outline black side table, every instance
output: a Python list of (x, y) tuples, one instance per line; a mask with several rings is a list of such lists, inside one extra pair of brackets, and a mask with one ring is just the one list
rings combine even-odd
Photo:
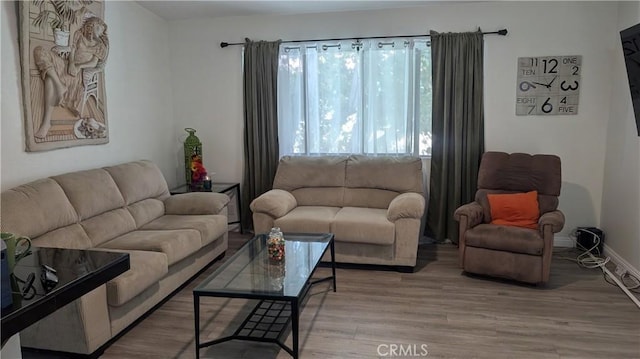
[[(213, 182), (211, 190), (198, 190), (204, 192), (213, 192), (226, 194), (232, 197), (232, 194), (235, 195), (237, 212), (237, 219), (228, 222), (229, 225), (238, 224), (240, 228), (240, 233), (243, 233), (243, 229), (241, 223), (242, 213), (240, 191), (240, 183), (231, 183)], [(169, 190), (171, 195), (180, 194), (189, 192), (193, 192), (189, 185), (184, 184)]]

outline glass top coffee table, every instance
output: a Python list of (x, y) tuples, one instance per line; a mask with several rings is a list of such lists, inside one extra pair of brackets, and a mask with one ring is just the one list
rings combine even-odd
[[(199, 358), (200, 349), (234, 339), (276, 343), (295, 358), (299, 355), (298, 328), (300, 305), (311, 285), (331, 279), (334, 293), (336, 289), (334, 235), (329, 233), (321, 234), (303, 234), (285, 233), (285, 256), (283, 261), (278, 263), (271, 261), (268, 257), (266, 235), (258, 235), (250, 240), (193, 291), (194, 301), (196, 358)], [(200, 297), (218, 297), (256, 299), (260, 301), (232, 335), (200, 344), (200, 320), (199, 316), (200, 304)], [(331, 258), (332, 276), (313, 280), (311, 278), (326, 250), (330, 248)], [(289, 322), (291, 326), (293, 349), (284, 344)]]

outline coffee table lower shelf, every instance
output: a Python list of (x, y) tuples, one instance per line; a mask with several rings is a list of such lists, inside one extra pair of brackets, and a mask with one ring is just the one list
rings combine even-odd
[[(295, 359), (299, 358), (299, 321), (301, 305), (306, 299), (312, 285), (327, 281), (332, 281), (334, 293), (336, 291), (335, 280), (335, 262), (334, 260), (333, 276), (310, 280), (305, 287), (301, 296), (292, 298), (288, 300), (261, 299), (232, 335), (205, 342), (200, 344), (200, 296), (194, 294), (195, 333), (196, 347), (196, 358), (200, 357), (200, 349), (233, 340), (240, 340), (273, 343), (277, 344)], [(293, 348), (288, 347), (285, 343), (290, 323), (291, 325)]]
[(287, 301), (271, 300), (260, 300), (253, 310), (235, 332), (231, 336), (225, 337), (199, 344), (199, 349), (232, 340), (242, 340), (263, 342), (276, 343), (291, 355), (296, 357), (293, 350), (284, 344), (284, 340), (288, 333), (288, 328), (292, 318), (291, 303)]

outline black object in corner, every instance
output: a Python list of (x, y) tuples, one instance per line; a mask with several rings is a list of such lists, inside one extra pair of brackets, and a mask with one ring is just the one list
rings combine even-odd
[(578, 244), (587, 249), (591, 248), (598, 243), (596, 250), (592, 251), (592, 254), (597, 255), (603, 255), (603, 247), (605, 236), (603, 231), (595, 227), (577, 227), (577, 236), (576, 240)]

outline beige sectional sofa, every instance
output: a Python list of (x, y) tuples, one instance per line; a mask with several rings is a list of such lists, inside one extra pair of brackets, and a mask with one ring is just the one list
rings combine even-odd
[(420, 158), (407, 156), (400, 157), (352, 155), (348, 156), (285, 156), (280, 160), (272, 189), (255, 199), (250, 206), (253, 213), (254, 228), (256, 233), (268, 233), (271, 227), (279, 227), (285, 232), (309, 232), (313, 233), (330, 232), (335, 234), (336, 262), (394, 266), (401, 270), (411, 270), (416, 264), (417, 250), (424, 207), (422, 164)]
[(170, 196), (167, 184), (159, 168), (149, 161), (138, 161), (115, 166), (66, 174), (43, 179), (2, 192), (1, 230), (31, 237), (34, 246), (127, 252), (130, 256), (130, 270), (92, 291), (21, 332), (21, 345), (28, 347), (84, 354), (98, 354), (107, 342), (227, 250), (227, 195), (215, 193), (189, 193)]

